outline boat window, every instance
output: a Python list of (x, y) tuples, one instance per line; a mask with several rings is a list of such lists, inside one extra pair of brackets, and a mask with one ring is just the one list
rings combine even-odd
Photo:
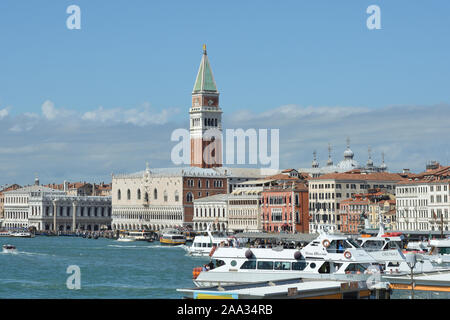
[(318, 272), (321, 273), (330, 273), (330, 263), (328, 262), (324, 262), (326, 263), (323, 263), (321, 267), (320, 267)]
[(327, 248), (328, 249), (326, 249), (328, 253), (343, 253), (345, 249), (345, 245), (344, 240), (333, 240)]
[(401, 242), (399, 241), (391, 241), (389, 242), (388, 243), (387, 248), (390, 249), (401, 249)]
[(311, 269), (313, 269), (317, 266), (316, 265), (315, 263), (311, 263), (310, 266)]
[(333, 263), (332, 268), (332, 272), (337, 272), (342, 265), (342, 263)]
[(399, 262), (394, 262), (396, 263), (392, 262), (389, 262), (388, 265), (388, 267), (399, 267)]
[(257, 266), (258, 264), (258, 269), (271, 270), (273, 269), (273, 262), (271, 261), (258, 261)]
[(277, 270), (290, 270), (291, 268), (291, 264), (290, 262), (286, 262), (276, 261), (274, 264), (274, 269)]
[(221, 266), (225, 265), (225, 262), (223, 260), (215, 259), (214, 258), (213, 263), (215, 263), (216, 268)]
[(304, 261), (300, 261), (296, 262), (293, 262), (292, 265), (292, 270), (298, 270), (300, 271), (305, 269), (307, 265), (308, 264)]
[(241, 269), (256, 269), (256, 260), (248, 260), (244, 262), (240, 268)]
[(357, 263), (350, 263), (345, 270), (346, 274), (347, 273), (364, 272), (366, 269), (367, 268), (362, 265)]
[(234, 266), (233, 267), (237, 265), (237, 261), (236, 260), (232, 260), (230, 264), (232, 265), (230, 266)]
[(439, 250), (439, 254), (450, 254), (450, 247), (440, 247), (438, 248)]
[(384, 241), (378, 240), (367, 240), (362, 246), (362, 248), (370, 250), (381, 250), (384, 244)]

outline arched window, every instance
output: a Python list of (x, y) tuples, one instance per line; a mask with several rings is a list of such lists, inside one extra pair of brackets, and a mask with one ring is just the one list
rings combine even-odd
[(179, 200), (179, 194), (177, 190), (175, 192), (175, 202), (178, 202)]
[(167, 202), (168, 200), (168, 195), (166, 191), (164, 191), (164, 202)]
[(193, 196), (191, 192), (188, 192), (186, 196), (186, 201), (188, 202), (192, 202), (193, 200)]
[(117, 193), (117, 196), (118, 200), (121, 200), (121, 193), (120, 188)]
[(130, 200), (131, 198), (131, 192), (129, 188), (127, 191), (127, 200)]
[(157, 194), (157, 190), (155, 187), (154, 192), (154, 199), (156, 200), (158, 195)]
[(141, 192), (139, 188), (137, 191), (137, 199), (140, 200), (141, 198)]
[(147, 192), (145, 194), (145, 198), (144, 198), (147, 203), (149, 200), (149, 196)]

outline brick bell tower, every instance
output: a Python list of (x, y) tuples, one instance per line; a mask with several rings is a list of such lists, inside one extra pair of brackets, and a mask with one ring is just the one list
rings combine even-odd
[(203, 45), (203, 54), (192, 94), (192, 106), (190, 109), (190, 156), (191, 166), (205, 168), (222, 167), (222, 130), (221, 119), (222, 111), (219, 105), (219, 95), (209, 62), (206, 49), (206, 45)]

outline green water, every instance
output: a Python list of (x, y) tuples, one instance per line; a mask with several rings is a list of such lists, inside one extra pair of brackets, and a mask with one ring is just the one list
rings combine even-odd
[[(137, 299), (141, 298), (160, 299), (165, 298), (174, 299), (183, 298), (175, 289), (194, 287), (192, 280), (192, 269), (207, 262), (209, 258), (197, 258), (188, 256), (182, 246), (171, 247), (162, 245), (158, 242), (120, 242), (109, 239), (90, 239), (71, 237), (52, 237), (38, 236), (34, 238), (0, 238), (0, 244), (14, 244), (17, 248), (17, 253), (0, 253), (0, 298), (25, 298), (29, 299), (64, 298), (88, 298)], [(67, 268), (72, 265), (78, 266), (80, 271), (80, 289), (69, 289), (66, 283), (68, 278), (74, 275), (73, 272), (67, 273)], [(69, 280), (69, 287), (75, 282)]]

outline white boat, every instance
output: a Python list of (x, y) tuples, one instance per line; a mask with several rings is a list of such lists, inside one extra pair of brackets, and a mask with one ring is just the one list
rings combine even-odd
[(120, 234), (118, 239), (117, 240), (117, 241), (124, 242), (131, 242), (136, 241), (136, 238), (134, 236), (130, 236), (130, 235), (126, 233), (121, 233), (123, 234)]
[(238, 240), (233, 236), (216, 236), (211, 233), (210, 228), (209, 224), (206, 231), (208, 235), (199, 235), (195, 236), (194, 240), (190, 246), (186, 247), (186, 251), (188, 252), (188, 255), (195, 256), (205, 256), (212, 255), (214, 246), (215, 247), (236, 246)]
[(11, 236), (16, 237), (29, 238), (34, 237), (34, 234), (30, 233), (32, 232), (24, 231), (20, 231), (18, 232), (13, 232), (11, 235)]
[[(380, 230), (376, 236), (364, 237), (360, 236), (357, 240), (363, 249), (375, 259), (379, 264), (383, 266), (383, 271), (387, 274), (401, 274), (410, 273), (411, 270), (405, 259), (405, 254), (409, 252), (403, 248), (403, 238), (400, 233), (386, 233), (384, 227), (383, 223), (380, 223)], [(418, 252), (417, 257), (418, 263), (414, 266), (413, 273), (433, 272), (438, 270), (443, 269), (435, 265), (427, 258), (425, 254), (419, 254)]]
[(213, 253), (209, 271), (201, 267), (193, 269), (193, 283), (199, 287), (222, 285), (237, 284), (284, 280), (301, 277), (342, 280), (367, 280), (371, 275), (370, 267), (376, 264), (376, 260), (372, 257), (353, 240), (341, 235), (322, 233), (317, 238), (301, 249), (283, 249), (282, 247), (268, 248), (217, 247)]
[(433, 239), (429, 241), (430, 250), (428, 255), (424, 256), (429, 259), (434, 266), (439, 267), (450, 267), (450, 239)]
[(0, 237), (7, 237), (12, 236), (12, 233), (10, 231), (6, 231), (7, 230), (3, 231), (0, 231)]
[(149, 231), (129, 231), (128, 234), (129, 237), (133, 237), (136, 241), (148, 241), (152, 239), (151, 236), (151, 232)]
[(15, 246), (14, 245), (6, 244), (2, 246), (3, 252), (4, 253), (13, 253), (17, 252), (17, 250)]

